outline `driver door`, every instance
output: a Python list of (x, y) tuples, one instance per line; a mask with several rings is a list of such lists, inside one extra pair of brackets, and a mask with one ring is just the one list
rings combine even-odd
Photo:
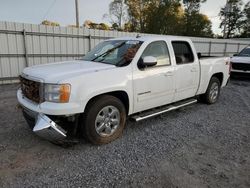
[(134, 73), (134, 111), (137, 112), (156, 107), (161, 106), (173, 102), (174, 96), (174, 68), (171, 64), (168, 47), (166, 41), (154, 41), (147, 46), (141, 56), (140, 61), (142, 61), (144, 57), (148, 56), (152, 56), (157, 59), (157, 63), (154, 67), (138, 68)]

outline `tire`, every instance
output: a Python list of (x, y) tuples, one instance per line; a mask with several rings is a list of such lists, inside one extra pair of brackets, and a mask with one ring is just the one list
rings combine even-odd
[(221, 84), (218, 78), (216, 77), (212, 77), (210, 81), (207, 89), (205, 94), (201, 95), (201, 100), (206, 103), (208, 104), (212, 104), (216, 103), (219, 97), (220, 93)]
[(83, 136), (89, 141), (94, 144), (99, 145), (110, 143), (121, 136), (126, 122), (126, 110), (122, 102), (117, 98), (109, 95), (105, 95), (96, 98), (88, 104), (83, 118), (83, 123), (79, 126), (81, 126)]

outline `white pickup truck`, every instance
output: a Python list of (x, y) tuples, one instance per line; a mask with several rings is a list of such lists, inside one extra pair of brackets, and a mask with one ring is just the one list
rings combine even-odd
[(230, 58), (202, 58), (197, 54), (193, 44), (190, 39), (182, 37), (164, 36), (155, 37), (149, 36), (147, 37), (141, 37), (119, 38), (104, 41), (98, 45), (80, 60), (69, 61), (35, 66), (24, 69), (20, 77), (21, 86), (17, 93), (17, 97), (19, 102), (22, 107), (24, 116), (28, 123), (35, 133), (44, 138), (51, 141), (60, 141), (78, 134), (85, 136), (89, 141), (95, 144), (103, 144), (108, 143), (118, 138), (122, 133), (128, 117), (138, 121), (155, 116), (162, 113), (195, 103), (198, 98), (209, 104), (215, 103), (218, 99), (220, 93), (220, 89), (226, 85), (229, 79), (230, 73)]
[(232, 73), (237, 74), (235, 73), (245, 74), (243, 73), (249, 74), (250, 72), (250, 46), (249, 46), (245, 48), (238, 54), (236, 54), (231, 58), (230, 62), (231, 60), (232, 68)]

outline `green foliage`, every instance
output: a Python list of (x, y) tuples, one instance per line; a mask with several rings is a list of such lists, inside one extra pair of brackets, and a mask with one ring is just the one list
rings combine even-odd
[(221, 10), (219, 14), (221, 17), (222, 21), (220, 25), (220, 28), (225, 28), (225, 38), (228, 38), (236, 36), (240, 33), (240, 31), (242, 28), (244, 23), (243, 18), (244, 18), (244, 14), (242, 10), (242, 6), (243, 4), (241, 0), (229, 0), (228, 5), (224, 6), (226, 7), (221, 8)]
[(149, 8), (149, 3), (152, 1), (144, 0), (126, 0), (126, 3), (128, 7), (128, 12), (129, 20), (131, 28), (129, 28), (133, 31), (138, 32), (143, 32), (145, 31), (146, 23), (146, 19), (147, 15), (149, 12), (151, 8), (150, 6)]
[[(127, 7), (127, 13), (123, 13), (127, 16), (127, 22), (121, 27), (118, 23), (117, 25), (125, 31), (140, 32), (159, 34), (177, 35), (200, 36), (209, 37), (213, 36), (211, 25), (211, 21), (204, 15), (199, 13), (200, 3), (207, 1), (205, 0), (184, 0), (184, 8), (180, 0), (125, 0), (124, 2)], [(116, 29), (116, 25), (113, 25), (113, 28)], [(115, 13), (114, 15), (116, 18), (117, 16)], [(113, 3), (116, 1), (114, 0)]]
[(113, 22), (112, 27), (114, 30), (118, 30), (119, 28), (118, 24), (116, 23), (114, 23)]
[(212, 24), (210, 20), (209, 20), (207, 16), (199, 13), (192, 13), (192, 14), (188, 16), (184, 25), (183, 34), (183, 35), (188, 36), (206, 37), (212, 37), (213, 35), (212, 28)]
[(42, 23), (42, 25), (53, 26), (60, 26), (60, 24), (59, 23), (46, 20), (42, 21), (41, 25)]
[(182, 35), (188, 36), (207, 37), (212, 37), (213, 35), (212, 28), (212, 24), (208, 17), (206, 15), (199, 13), (201, 4), (202, 3), (206, 2), (206, 0), (184, 0), (183, 3), (184, 3), (185, 11), (183, 25), (183, 31)]
[(199, 13), (200, 7), (202, 2), (203, 3), (207, 1), (205, 0), (183, 0), (183, 3), (185, 7), (185, 11), (187, 14), (198, 13)]
[(250, 2), (248, 2), (245, 6), (243, 12), (244, 16), (243, 25), (243, 30), (241, 34), (241, 37), (248, 38), (250, 38)]
[(104, 14), (103, 18), (108, 18), (111, 24), (115, 26), (116, 27), (112, 27), (116, 30), (121, 30), (123, 25), (123, 22), (125, 22), (127, 14), (127, 7), (125, 1), (126, 0), (113, 0), (109, 5), (109, 14)]
[(110, 30), (110, 28), (107, 24), (103, 23), (100, 23), (99, 25), (99, 29), (102, 30)]
[(107, 24), (103, 23), (95, 23), (89, 20), (86, 20), (83, 25), (85, 26), (83, 27), (86, 27), (90, 29), (95, 29), (106, 30), (110, 30), (110, 28)]
[(182, 24), (184, 12), (179, 1), (152, 1), (150, 5), (150, 9), (147, 14), (145, 18), (146, 23), (144, 31), (148, 33), (166, 34), (173, 35), (180, 35), (183, 23)]

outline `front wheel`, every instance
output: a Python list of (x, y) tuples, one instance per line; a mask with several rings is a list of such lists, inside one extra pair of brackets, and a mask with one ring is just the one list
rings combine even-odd
[(102, 144), (106, 144), (120, 137), (122, 133), (125, 126), (126, 118), (126, 110), (122, 102), (118, 98), (108, 95), (98, 97), (89, 103), (86, 109), (83, 123), (82, 128), (84, 132), (84, 136), (91, 142), (98, 145)]
[(214, 104), (218, 99), (220, 94), (220, 90), (221, 84), (218, 78), (214, 77), (212, 77), (209, 83), (206, 93), (201, 96), (202, 101), (203, 101), (208, 104)]

